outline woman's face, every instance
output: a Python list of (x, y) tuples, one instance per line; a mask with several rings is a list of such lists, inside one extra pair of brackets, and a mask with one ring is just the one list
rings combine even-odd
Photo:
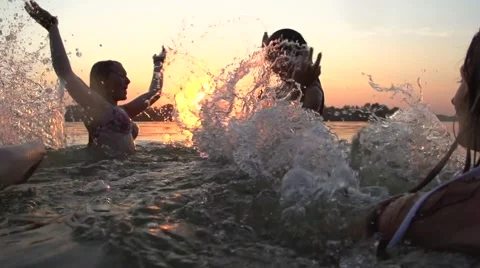
[(110, 71), (106, 81), (105, 82), (107, 93), (111, 94), (112, 99), (115, 101), (121, 101), (127, 99), (127, 90), (130, 80), (128, 79), (126, 71), (120, 63), (115, 63), (112, 67), (111, 71)]
[[(468, 86), (466, 82), (463, 70), (463, 65), (460, 69), (461, 80), (459, 82), (459, 86), (452, 100), (452, 103), (455, 109), (459, 124), (459, 128), (458, 132), (459, 134), (463, 132), (468, 124), (468, 116), (469, 112), (468, 101)], [(459, 140), (459, 144), (464, 147), (468, 147), (471, 135), (468, 133), (464, 133), (467, 135), (463, 135)]]

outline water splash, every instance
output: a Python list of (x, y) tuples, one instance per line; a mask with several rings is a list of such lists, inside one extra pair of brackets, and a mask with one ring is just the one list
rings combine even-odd
[[(362, 129), (353, 139), (352, 152), (352, 166), (359, 171), (362, 185), (375, 185), (388, 186), (393, 193), (403, 192), (417, 182), (425, 177), (430, 170), (435, 166), (446, 153), (453, 142), (453, 138), (448, 132), (445, 126), (429, 108), (426, 104), (422, 103), (423, 96), (421, 84), (417, 79), (418, 91), (410, 83), (398, 86), (383, 87), (375, 83), (370, 75), (368, 76), (371, 87), (375, 90), (381, 92), (388, 92), (395, 96), (401, 96), (402, 100), (408, 104), (407, 108), (398, 111), (388, 119), (375, 118), (372, 124)], [(451, 179), (461, 168), (465, 160), (463, 151), (459, 148), (452, 156), (450, 160), (437, 178), (437, 183)]]
[[(54, 76), (49, 68), (50, 62), (50, 56), (47, 48), (48, 42), (31, 34), (25, 22), (29, 18), (21, 12), (10, 14), (21, 9), (23, 1), (16, 1), (9, 4), (9, 10), (4, 9), (0, 11), (5, 16), (5, 20), (0, 20), (0, 67), (0, 121), (2, 126), (0, 130), (0, 144), (18, 144), (35, 140), (42, 140), (46, 146), (57, 149), (65, 146), (63, 94), (63, 89), (51, 81)], [(33, 39), (41, 39), (40, 45), (34, 45)], [(18, 6), (13, 8), (14, 4)]]
[[(348, 156), (344, 150), (344, 146), (323, 122), (321, 116), (303, 108), (300, 102), (287, 100), (287, 96), (298, 88), (289, 88), (284, 86), (276, 75), (271, 72), (270, 64), (264, 61), (266, 50), (257, 50), (246, 58), (224, 68), (219, 75), (211, 76), (209, 85), (200, 87), (196, 94), (184, 93), (177, 94), (177, 110), (181, 112), (176, 117), (177, 123), (192, 134), (192, 145), (211, 160), (234, 165), (251, 177), (263, 181), (267, 180), (276, 194), (281, 223), (284, 227), (283, 232), (291, 239), (312, 240), (327, 247), (331, 239), (337, 240), (348, 239), (351, 233), (349, 219), (358, 216), (362, 210), (388, 195), (386, 190), (370, 188), (360, 189), (357, 174), (349, 165)], [(187, 121), (181, 117), (183, 111), (188, 111), (190, 116)], [(316, 219), (323, 219), (319, 223)]]

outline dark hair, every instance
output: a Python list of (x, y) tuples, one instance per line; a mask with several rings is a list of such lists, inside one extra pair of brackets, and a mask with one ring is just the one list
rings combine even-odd
[[(418, 191), (425, 186), (439, 174), (446, 164), (450, 157), (458, 146), (460, 139), (464, 137), (471, 140), (473, 147), (468, 142), (466, 159), (463, 172), (470, 170), (472, 161), (472, 150), (476, 149), (476, 141), (478, 126), (480, 126), (480, 107), (478, 104), (480, 97), (479, 91), (480, 87), (480, 31), (474, 35), (467, 52), (462, 69), (463, 80), (464, 79), (468, 87), (468, 122), (463, 132), (459, 133), (454, 142), (447, 153), (428, 175), (425, 179), (415, 186), (409, 192), (413, 193)], [(480, 166), (480, 159), (478, 159), (475, 151), (473, 153), (473, 159), (474, 167)]]
[[(282, 29), (278, 30), (271, 35), (268, 39), (267, 43), (265, 45), (267, 46), (272, 44), (273, 43), (280, 43), (284, 41), (286, 41), (293, 42), (297, 44), (296, 47), (298, 49), (306, 45), (307, 45), (306, 41), (300, 33), (292, 29), (284, 28), (286, 29)], [(276, 50), (269, 51), (268, 55), (267, 56), (267, 60), (272, 61), (274, 61), (277, 56), (284, 51), (288, 51), (291, 49), (288, 47), (281, 47), (280, 50), (274, 49)]]
[[(480, 121), (480, 107), (478, 104), (480, 97), (478, 90), (480, 89), (480, 30), (474, 36), (468, 49), (462, 69), (462, 75), (468, 87), (468, 119), (467, 124), (463, 130), (458, 135), (447, 153), (441, 160), (429, 173), (426, 178), (411, 189), (408, 193), (413, 193), (417, 192), (427, 185), (431, 181), (440, 173), (455, 150), (458, 146), (460, 139), (464, 137), (468, 139), (472, 139), (473, 149), (469, 142), (467, 148), (466, 160), (463, 171), (464, 173), (470, 170), (472, 161), (472, 149), (476, 150), (476, 141), (475, 139)], [(401, 196), (396, 196), (382, 202), (378, 205), (366, 216), (366, 236), (370, 237), (378, 231), (379, 216), (388, 205)], [(381, 239), (377, 247), (377, 256), (384, 254), (389, 240)], [(475, 151), (473, 157), (474, 168), (480, 165), (480, 160), (477, 161)]]
[(267, 45), (271, 42), (277, 40), (284, 41), (282, 40), (287, 40), (292, 42), (296, 42), (300, 45), (307, 45), (306, 41), (300, 33), (292, 29), (284, 28), (286, 29), (281, 29), (275, 32), (269, 37)]
[(105, 61), (100, 61), (94, 64), (91, 69), (90, 76), (90, 88), (95, 91), (99, 93), (103, 96), (105, 95), (103, 83), (108, 77), (114, 65), (119, 64), (117, 61), (107, 60)]

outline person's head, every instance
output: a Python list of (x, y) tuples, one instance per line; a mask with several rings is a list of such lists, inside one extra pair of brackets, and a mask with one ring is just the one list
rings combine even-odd
[(128, 78), (125, 70), (122, 65), (118, 62), (110, 60), (105, 61), (99, 61), (93, 65), (90, 74), (90, 85), (91, 89), (97, 92), (107, 100), (111, 102), (115, 102), (127, 99), (127, 89), (130, 82)]
[[(480, 151), (480, 125), (480, 34), (478, 31), (473, 38), (467, 51), (464, 62), (460, 69), (460, 74), (461, 78), (459, 87), (456, 92), (451, 102), (454, 105), (459, 123), (459, 127), (457, 137), (447, 153), (435, 167), (430, 172), (425, 179), (410, 190), (410, 192), (417, 192), (425, 186), (439, 174), (459, 144), (467, 149), (466, 159), (463, 172), (468, 171), (471, 167), (472, 161), (475, 167), (480, 166), (480, 159), (477, 159), (476, 151)], [(472, 159), (472, 150), (474, 153)]]
[(480, 97), (480, 31), (473, 38), (468, 49), (464, 62), (460, 69), (461, 80), (459, 82), (459, 87), (452, 100), (452, 104), (454, 105), (458, 119), (459, 124), (458, 139), (458, 143), (462, 146), (475, 151), (480, 151), (480, 139), (476, 138), (480, 136), (480, 105), (479, 101)]
[(262, 47), (268, 47), (267, 52), (266, 60), (272, 64), (272, 70), (276, 73), (283, 79), (290, 78), (293, 71), (295, 58), (308, 52), (307, 43), (300, 33), (291, 29), (281, 29), (268, 36), (265, 32), (262, 42)]
[[(480, 159), (476, 159), (475, 152), (472, 157), (471, 151), (480, 151), (480, 139), (476, 138), (480, 136), (480, 35), (479, 31), (473, 38), (467, 51), (464, 62), (460, 69), (460, 74), (461, 78), (459, 87), (452, 100), (452, 103), (455, 108), (459, 123), (459, 130), (455, 141), (451, 146), (448, 152), (434, 168), (429, 173), (424, 180), (421, 181), (407, 192), (412, 193), (418, 192), (435, 178), (445, 166), (450, 157), (459, 145), (467, 148), (467, 154), (463, 172), (470, 170), (472, 161), (475, 167), (480, 166)], [(367, 237), (371, 236), (379, 231), (379, 219), (381, 214), (388, 205), (401, 196), (395, 196), (379, 204), (370, 212), (366, 218), (366, 231)], [(377, 250), (384, 250), (389, 242), (385, 240), (381, 240)]]

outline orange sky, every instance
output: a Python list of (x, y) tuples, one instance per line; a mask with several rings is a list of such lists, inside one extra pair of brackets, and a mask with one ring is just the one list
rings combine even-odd
[[(424, 99), (436, 113), (453, 114), (450, 101), (457, 87), (458, 71), (468, 45), (479, 24), (475, 10), (480, 10), (480, 3), (472, 0), (455, 1), (437, 0), (413, 1), (367, 0), (363, 1), (345, 0), (304, 0), (301, 5), (292, 5), (291, 1), (277, 0), (276, 5), (250, 0), (236, 2), (215, 0), (201, 1), (186, 0), (170, 1), (139, 0), (135, 1), (117, 0), (93, 0), (71, 1), (49, 0), (38, 0), (40, 4), (59, 17), (61, 30), (68, 51), (75, 53), (76, 48), (82, 53), (81, 57), (72, 56), (71, 60), (76, 73), (88, 82), (89, 69), (96, 61), (108, 59), (118, 60), (124, 65), (132, 82), (129, 91), (129, 99), (147, 91), (152, 73), (152, 55), (159, 52), (163, 44), (190, 58), (170, 55), (171, 65), (166, 67), (164, 95), (158, 104), (173, 103), (173, 96), (185, 82), (192, 79), (191, 71), (202, 76), (193, 62), (202, 60), (207, 68), (214, 70), (232, 62), (234, 57), (243, 58), (259, 45), (264, 31), (272, 32), (283, 27), (293, 28), (303, 33), (306, 40), (318, 52), (323, 51), (321, 80), (325, 90), (327, 106), (361, 105), (367, 102), (379, 102), (397, 106), (398, 101), (390, 100), (388, 95), (377, 93), (369, 87), (367, 78), (362, 73), (372, 74), (376, 82), (388, 87), (392, 83), (415, 82), (419, 76), (424, 82)], [(35, 41), (47, 36), (46, 31), (29, 20)], [(22, 0), (14, 0), (5, 12), (23, 12), (18, 5)]]

